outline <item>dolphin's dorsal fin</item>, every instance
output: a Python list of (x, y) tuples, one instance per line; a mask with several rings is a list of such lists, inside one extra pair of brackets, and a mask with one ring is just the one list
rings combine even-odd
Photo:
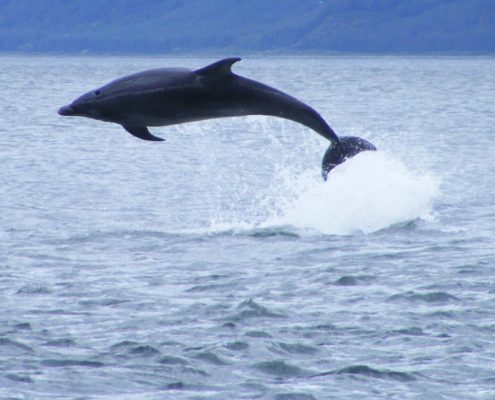
[(233, 64), (241, 60), (241, 58), (236, 57), (234, 58), (229, 58), (218, 61), (205, 67), (199, 69), (195, 71), (195, 73), (204, 76), (226, 76), (232, 74), (231, 68)]

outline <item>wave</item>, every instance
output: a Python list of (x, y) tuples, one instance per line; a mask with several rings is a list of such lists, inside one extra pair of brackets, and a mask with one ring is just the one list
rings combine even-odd
[(313, 377), (320, 377), (330, 375), (343, 375), (360, 376), (379, 379), (388, 379), (400, 381), (405, 382), (413, 381), (417, 380), (415, 374), (398, 371), (390, 370), (382, 370), (373, 368), (366, 365), (352, 365), (347, 367), (337, 370), (330, 371), (313, 375)]

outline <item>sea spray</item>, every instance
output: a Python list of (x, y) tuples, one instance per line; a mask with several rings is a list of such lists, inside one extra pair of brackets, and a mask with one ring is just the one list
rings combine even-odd
[(338, 167), (330, 174), (327, 182), (323, 183), (306, 175), (295, 177), (285, 183), (291, 186), (294, 197), (285, 203), (278, 217), (272, 219), (270, 223), (293, 226), (302, 229), (308, 229), (327, 234), (348, 234), (359, 231), (367, 233), (376, 231), (396, 224), (430, 216), (434, 200), (439, 192), (439, 180), (430, 174), (419, 175), (411, 172), (398, 160), (383, 152), (363, 152)]

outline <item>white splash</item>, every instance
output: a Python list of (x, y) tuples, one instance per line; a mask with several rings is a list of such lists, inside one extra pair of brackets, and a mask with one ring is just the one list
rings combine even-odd
[(328, 181), (324, 183), (315, 179), (314, 174), (286, 178), (285, 186), (294, 194), (281, 207), (277, 217), (270, 219), (268, 225), (289, 225), (301, 229), (307, 229), (326, 234), (350, 234), (356, 232), (370, 233), (393, 225), (431, 216), (433, 202), (439, 191), (439, 181), (435, 177), (410, 172), (401, 162), (380, 151), (361, 153), (337, 167), (329, 174)]

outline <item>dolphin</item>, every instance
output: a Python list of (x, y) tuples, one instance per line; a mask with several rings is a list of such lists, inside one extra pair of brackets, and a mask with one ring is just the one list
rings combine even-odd
[(154, 141), (165, 140), (150, 133), (148, 127), (163, 126), (215, 118), (254, 115), (274, 116), (294, 121), (311, 129), (330, 141), (330, 146), (323, 157), (322, 166), (322, 176), (325, 181), (328, 174), (335, 166), (364, 150), (377, 150), (369, 141), (356, 137), (339, 137), (313, 108), (283, 92), (259, 82), (234, 74), (230, 68), (241, 58), (227, 58), (196, 70), (181, 68), (159, 68), (136, 73), (115, 80), (99, 88), (84, 94), (68, 105), (61, 107), (57, 112), (63, 116), (80, 116), (119, 124), (132, 135), (143, 140)]

